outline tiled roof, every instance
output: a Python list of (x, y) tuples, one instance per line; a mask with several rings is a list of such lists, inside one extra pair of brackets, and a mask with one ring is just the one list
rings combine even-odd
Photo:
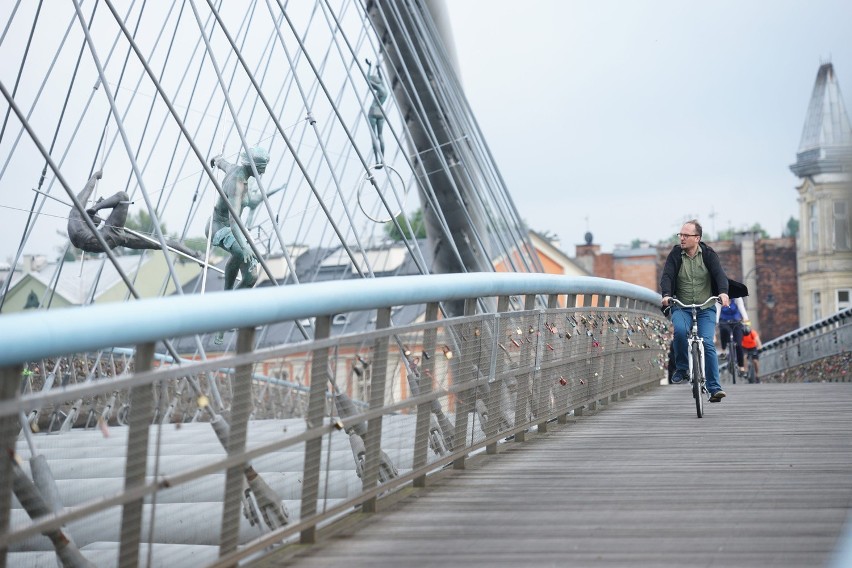
[[(66, 262), (62, 265), (55, 292), (73, 305), (81, 305), (86, 303), (97, 281), (96, 300), (99, 293), (106, 291), (122, 279), (109, 259), (92, 258), (88, 255), (81, 261)], [(41, 270), (28, 273), (31, 277), (42, 283), (47, 287), (51, 287), (53, 281), (57, 279), (56, 273), (59, 268), (59, 263), (48, 263)], [(118, 256), (118, 265), (131, 278), (136, 272), (140, 263), (140, 258), (150, 258), (136, 255)]]

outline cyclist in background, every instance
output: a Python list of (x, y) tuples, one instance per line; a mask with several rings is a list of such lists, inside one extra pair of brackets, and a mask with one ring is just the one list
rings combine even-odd
[[(736, 348), (736, 353), (737, 365), (741, 373), (745, 373), (744, 364), (744, 356), (742, 342), (744, 332), (743, 325), (749, 323), (749, 318), (742, 298), (737, 298), (730, 302), (728, 306), (723, 306), (717, 313), (717, 322), (719, 325), (721, 348), (721, 352), (724, 354), (732, 335)], [(728, 363), (732, 365), (733, 361)]]
[[(685, 222), (677, 236), (681, 245), (675, 245), (667, 257), (660, 282), (663, 308), (671, 305), (670, 298), (675, 295), (684, 304), (700, 304), (712, 296), (718, 295), (724, 307), (729, 304), (729, 281), (714, 250), (701, 241), (703, 229), (697, 219)], [(710, 394), (710, 402), (720, 402), (726, 395), (719, 383), (719, 370), (714, 338), (716, 323), (716, 313), (715, 304), (711, 304), (706, 308), (699, 310), (697, 316), (698, 331), (703, 340), (705, 352), (705, 368), (706, 386)], [(687, 335), (691, 324), (691, 312), (672, 305), (671, 317), (674, 328), (674, 349), (676, 369), (671, 379), (672, 383), (680, 383), (685, 379), (689, 368)]]
[(755, 382), (759, 382), (759, 355), (758, 350), (762, 347), (762, 343), (756, 330), (747, 325), (743, 329), (744, 333), (742, 343), (743, 350), (744, 350), (747, 357), (752, 360), (754, 367), (754, 378)]

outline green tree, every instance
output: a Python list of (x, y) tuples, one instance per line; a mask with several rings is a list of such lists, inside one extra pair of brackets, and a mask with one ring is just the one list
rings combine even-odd
[[(149, 214), (143, 209), (138, 209), (135, 215), (129, 214), (125, 224), (125, 228), (135, 231), (156, 240), (153, 220)], [(141, 255), (144, 251), (135, 249), (123, 248), (122, 253), (128, 255)], [(161, 222), (160, 228), (164, 236), (168, 236), (165, 224)]]
[(771, 238), (769, 234), (759, 223), (755, 223), (755, 224), (751, 226), (749, 230), (753, 232), (758, 232), (762, 238), (766, 239)]
[[(143, 209), (138, 209), (136, 215), (128, 215), (125, 225), (126, 228), (148, 235), (152, 235), (154, 232), (154, 224), (150, 215)], [(167, 234), (165, 223), (161, 223), (160, 228), (163, 234)]]
[(787, 222), (786, 227), (782, 233), (782, 237), (790, 237), (797, 238), (799, 230), (799, 221), (791, 216)]
[(189, 237), (184, 239), (183, 244), (187, 247), (194, 250), (204, 253), (207, 247), (207, 238), (203, 236), (196, 237)]
[[(727, 241), (734, 240), (735, 234), (742, 231), (731, 228), (718, 232), (715, 241)], [(759, 223), (755, 223), (746, 230), (759, 233), (762, 238), (770, 238), (769, 234)]]
[(426, 237), (426, 229), (422, 209), (417, 209), (410, 217), (407, 224), (405, 221), (406, 217), (401, 213), (396, 218), (397, 222), (404, 232), (404, 235), (400, 233), (396, 226), (393, 222), (387, 222), (384, 227), (384, 232), (391, 241), (398, 242), (407, 239), (411, 239), (413, 231), (414, 238), (421, 239)]
[(81, 251), (73, 246), (65, 246), (63, 245), (56, 248), (57, 252), (58, 252), (60, 257), (62, 257), (65, 262), (72, 262), (78, 260), (81, 255)]
[(734, 235), (735, 231), (733, 228), (731, 228), (718, 232), (715, 241), (726, 241), (733, 240)]

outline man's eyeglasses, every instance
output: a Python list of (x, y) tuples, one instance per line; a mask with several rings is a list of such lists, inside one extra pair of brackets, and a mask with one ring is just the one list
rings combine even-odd
[(689, 234), (679, 233), (675, 235), (679, 238), (696, 237), (700, 236), (697, 234)]

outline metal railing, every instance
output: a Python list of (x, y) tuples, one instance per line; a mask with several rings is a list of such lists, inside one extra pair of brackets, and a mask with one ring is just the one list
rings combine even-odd
[[(11, 565), (57, 554), (65, 566), (225, 566), (261, 555), (285, 541), (314, 542), (318, 526), (351, 511), (374, 512), (379, 496), (409, 484), (423, 487), (429, 475), (447, 466), (462, 468), (471, 451), (494, 452), (504, 440), (522, 441), (531, 426), (545, 432), (550, 422), (660, 383), (669, 326), (658, 310), (659, 296), (646, 289), (616, 281), (535, 274), (485, 273), (347, 281), (166, 298), (0, 317), (0, 385), (0, 441), (12, 451), (0, 469), (0, 560)], [(238, 330), (235, 351), (206, 362), (168, 356), (184, 337), (234, 328)], [(259, 327), (297, 321), (312, 318), (312, 340), (255, 348)], [(335, 314), (375, 314), (370, 331), (334, 334)], [(424, 316), (406, 326), (392, 323), (399, 307), (422, 305)], [(440, 319), (442, 302), (464, 300), (463, 317)]]
[[(794, 382), (822, 380), (834, 380), (847, 381), (852, 380), (848, 372), (849, 363), (848, 359), (852, 344), (852, 308), (848, 308), (813, 324), (796, 330), (764, 344), (760, 350), (761, 374), (769, 380), (780, 380)], [(826, 361), (826, 369), (817, 368), (820, 361)]]

